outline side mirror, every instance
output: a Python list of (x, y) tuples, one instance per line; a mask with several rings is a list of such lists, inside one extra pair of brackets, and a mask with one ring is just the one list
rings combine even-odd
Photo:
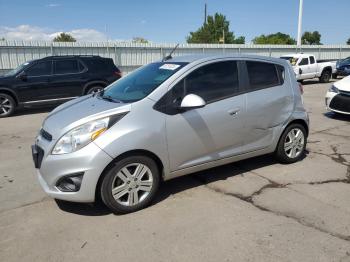
[(27, 80), (27, 76), (25, 72), (23, 70), (21, 73), (17, 75), (17, 79), (18, 78), (23, 81), (26, 81)]
[(180, 106), (180, 109), (185, 110), (193, 109), (197, 108), (201, 108), (205, 106), (206, 104), (206, 102), (200, 96), (193, 94), (187, 94), (183, 99)]

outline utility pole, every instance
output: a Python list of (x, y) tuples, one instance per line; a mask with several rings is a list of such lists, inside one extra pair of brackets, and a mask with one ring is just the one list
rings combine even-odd
[(297, 45), (297, 46), (301, 46), (302, 24), (303, 7), (303, 0), (299, 0), (299, 13), (298, 28)]
[(204, 16), (204, 26), (207, 22), (207, 3), (205, 3)]

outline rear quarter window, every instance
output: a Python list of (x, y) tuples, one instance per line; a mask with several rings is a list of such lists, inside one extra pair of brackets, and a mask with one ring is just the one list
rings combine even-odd
[(251, 90), (261, 89), (276, 86), (282, 85), (284, 81), (284, 67), (282, 66), (271, 63), (252, 61), (248, 61), (246, 62), (249, 81), (250, 85), (249, 86)]

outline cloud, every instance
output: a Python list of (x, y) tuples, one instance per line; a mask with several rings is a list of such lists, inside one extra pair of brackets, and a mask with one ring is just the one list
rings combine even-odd
[[(4, 37), (7, 40), (15, 40), (36, 41), (52, 41), (54, 37), (55, 37), (63, 31), (56, 31), (46, 28), (39, 27), (27, 25), (21, 25), (14, 27), (0, 26), (0, 37)], [(105, 34), (101, 32), (94, 29), (83, 28), (81, 29), (76, 29), (69, 31), (64, 32), (70, 34), (78, 41), (94, 42), (95, 41), (106, 41), (107, 38)]]
[(46, 7), (53, 8), (61, 6), (61, 4), (53, 3), (49, 4), (47, 4)]

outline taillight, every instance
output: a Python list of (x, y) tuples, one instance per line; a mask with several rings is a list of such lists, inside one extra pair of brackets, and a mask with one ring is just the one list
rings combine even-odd
[(118, 71), (115, 71), (114, 74), (119, 77), (121, 78), (122, 76), (122, 72)]
[(303, 94), (304, 93), (304, 89), (302, 84), (300, 82), (299, 84), (299, 89), (301, 94)]

